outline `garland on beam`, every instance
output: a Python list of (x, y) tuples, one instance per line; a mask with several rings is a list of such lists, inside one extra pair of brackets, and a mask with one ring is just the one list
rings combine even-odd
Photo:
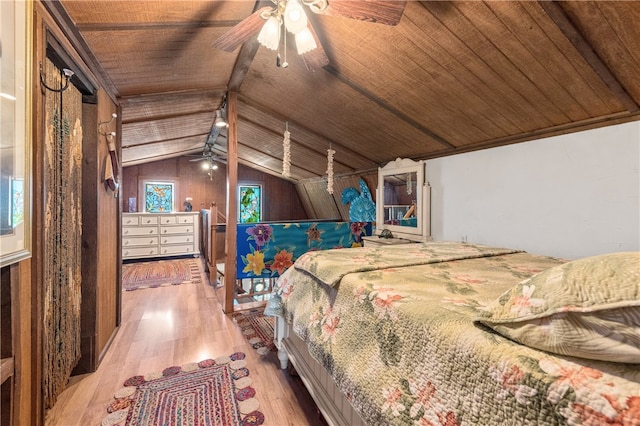
[(285, 177), (290, 177), (290, 133), (288, 129), (288, 122), (286, 122), (285, 127), (283, 143), (283, 166), (282, 175)]
[(328, 155), (327, 156), (327, 191), (329, 194), (333, 194), (333, 173), (334, 175), (333, 168), (333, 158), (336, 151), (332, 149), (331, 145), (330, 147), (327, 151)]

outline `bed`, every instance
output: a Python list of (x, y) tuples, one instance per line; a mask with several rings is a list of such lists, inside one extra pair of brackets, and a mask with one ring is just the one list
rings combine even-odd
[(432, 242), (415, 244), (307, 252), (278, 280), (264, 313), (276, 316), (275, 340), (282, 369), (291, 361), (330, 425), (502, 425), (605, 424), (640, 425), (640, 253), (619, 253), (569, 262), (510, 249), (451, 242)]

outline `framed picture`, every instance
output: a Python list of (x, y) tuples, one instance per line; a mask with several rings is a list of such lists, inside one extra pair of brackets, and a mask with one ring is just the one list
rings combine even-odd
[(30, 58), (32, 2), (0, 1), (0, 268), (31, 257), (31, 232), (30, 201), (31, 169), (31, 102), (30, 77), (32, 67)]
[(258, 184), (238, 184), (238, 216), (239, 214), (238, 223), (253, 223), (262, 221), (262, 186)]
[(156, 182), (148, 181), (144, 183), (144, 212), (154, 213), (173, 212), (175, 209), (175, 184), (172, 182)]

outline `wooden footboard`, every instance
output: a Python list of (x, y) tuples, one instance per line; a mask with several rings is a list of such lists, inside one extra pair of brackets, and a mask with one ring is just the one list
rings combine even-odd
[(292, 363), (325, 419), (330, 426), (364, 426), (365, 424), (340, 391), (327, 371), (309, 354), (306, 344), (292, 331), (290, 327), (282, 317), (276, 316), (274, 331), (275, 335), (274, 342), (278, 349), (278, 355), (282, 369), (287, 368), (288, 362)]

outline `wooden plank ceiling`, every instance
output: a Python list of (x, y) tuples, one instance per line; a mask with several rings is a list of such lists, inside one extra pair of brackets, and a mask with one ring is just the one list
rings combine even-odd
[[(336, 149), (334, 169), (337, 175), (374, 169), (398, 157), (427, 159), (640, 119), (640, 2), (609, 1), (407, 2), (399, 23), (395, 26), (306, 12), (330, 64), (310, 71), (296, 51), (293, 39), (287, 39), (286, 68), (276, 66), (276, 53), (258, 44), (254, 35), (244, 45), (230, 53), (210, 46), (213, 42), (260, 7), (272, 5), (252, 1), (64, 0), (44, 3), (73, 24), (69, 27), (99, 69), (95, 71), (107, 91), (122, 106), (122, 158), (124, 166), (187, 154), (201, 154), (227, 90), (238, 92), (238, 161), (277, 176), (282, 172), (284, 123), (291, 132), (291, 178), (294, 182), (321, 179), (326, 173), (327, 148)], [(213, 146), (218, 155), (226, 152), (224, 131)], [(354, 3), (342, 2), (343, 8), (356, 10)]]

